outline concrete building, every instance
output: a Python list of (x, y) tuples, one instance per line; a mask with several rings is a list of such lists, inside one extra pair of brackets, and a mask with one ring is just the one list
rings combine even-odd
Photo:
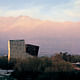
[(34, 56), (38, 56), (39, 46), (28, 44), (26, 44), (26, 53), (28, 53), (30, 55)]
[(9, 40), (8, 43), (8, 61), (12, 58), (22, 58), (23, 59), (26, 55), (25, 45), (25, 41), (23, 40)]
[(25, 45), (25, 41), (23, 40), (9, 40), (8, 43), (8, 61), (10, 61), (10, 59), (14, 58), (19, 59), (17, 58), (22, 59), (24, 59), (28, 57), (31, 57), (39, 55), (38, 54), (39, 46), (30, 45), (30, 44)]

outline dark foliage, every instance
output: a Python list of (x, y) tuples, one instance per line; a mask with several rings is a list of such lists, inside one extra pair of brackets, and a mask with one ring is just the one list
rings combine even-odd
[(67, 72), (72, 72), (73, 70), (73, 68), (71, 64), (67, 62), (63, 61), (57, 61), (57, 58), (54, 63), (53, 60), (50, 58), (45, 57), (43, 58), (29, 58), (25, 60), (18, 60), (17, 64), (16, 64), (14, 72), (12, 74), (13, 77), (18, 79), (19, 80), (51, 80), (55, 79), (53, 80), (59, 79), (56, 77), (60, 77), (59, 74), (61, 75), (62, 72), (62, 75)]
[(73, 63), (80, 62), (80, 55), (74, 55), (68, 54), (68, 52), (63, 53), (61, 52), (60, 51), (60, 56), (61, 56), (63, 60)]

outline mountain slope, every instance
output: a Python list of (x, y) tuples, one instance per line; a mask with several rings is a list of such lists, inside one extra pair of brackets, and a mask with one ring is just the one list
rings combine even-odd
[(80, 35), (79, 37), (80, 31), (80, 22), (60, 22), (44, 21), (36, 19), (33, 19), (27, 16), (20, 16), (18, 17), (0, 17), (0, 46), (1, 50), (3, 48), (7, 49), (7, 41), (10, 39), (25, 39), (26, 41), (26, 43), (31, 43), (35, 44), (40, 45), (40, 51), (41, 53), (39, 54), (44, 54), (41, 52), (47, 53), (51, 53), (51, 54), (55, 52), (62, 51), (67, 51), (75, 53), (75, 52), (80, 53), (80, 48), (79, 50), (80, 42)]

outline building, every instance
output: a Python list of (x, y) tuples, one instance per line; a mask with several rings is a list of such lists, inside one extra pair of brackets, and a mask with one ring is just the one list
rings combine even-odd
[(36, 46), (28, 44), (25, 45), (25, 41), (23, 40), (9, 40), (8, 43), (8, 61), (9, 61), (13, 58), (19, 59), (17, 58), (22, 59), (24, 59), (28, 57), (31, 57), (39, 55), (38, 54), (39, 46)]
[(27, 53), (33, 56), (38, 56), (39, 46), (28, 44), (26, 44), (26, 53)]
[(25, 45), (25, 41), (23, 40), (9, 40), (8, 43), (8, 61), (12, 58), (22, 58), (22, 59), (26, 56)]

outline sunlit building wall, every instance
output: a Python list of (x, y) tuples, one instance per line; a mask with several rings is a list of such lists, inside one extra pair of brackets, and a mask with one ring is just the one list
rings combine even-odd
[(9, 62), (11, 58), (18, 58), (22, 59), (25, 58), (26, 54), (25, 45), (25, 41), (23, 40), (9, 40), (8, 43), (8, 60)]

